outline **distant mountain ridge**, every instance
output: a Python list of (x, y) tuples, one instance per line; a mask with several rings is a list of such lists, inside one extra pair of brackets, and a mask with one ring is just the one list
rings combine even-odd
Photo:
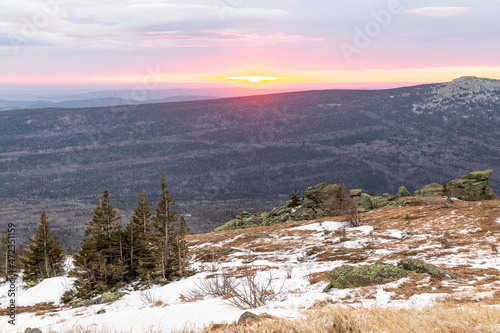
[(75, 94), (67, 94), (63, 93), (55, 94), (20, 94), (7, 93), (0, 91), (0, 111), (24, 109), (55, 108), (78, 108), (101, 107), (160, 103), (203, 100), (245, 96), (275, 92), (271, 90), (262, 90), (239, 88), (210, 88), (188, 89), (144, 89), (140, 87), (135, 89), (123, 90), (110, 90), (87, 93)]
[(10, 219), (18, 219), (21, 226), (38, 219), (37, 214), (44, 208), (61, 235), (78, 238), (100, 194), (106, 187), (126, 218), (143, 190), (153, 204), (157, 198), (161, 171), (165, 170), (180, 213), (187, 214), (191, 227), (199, 231), (208, 230), (222, 224), (244, 210), (255, 212), (268, 210), (280, 204), (297, 188), (302, 191), (308, 186), (322, 182), (337, 183), (342, 179), (348, 188), (360, 188), (380, 194), (388, 191), (395, 194), (399, 186), (405, 185), (411, 192), (431, 182), (455, 179), (474, 170), (494, 169), (490, 183), (495, 193), (500, 193), (500, 81), (468, 77), (444, 83), (384, 90), (329, 90), (286, 93), (223, 99), (116, 107), (2, 111), (0, 115), (0, 181), (2, 188), (0, 195), (0, 220), (3, 225)]

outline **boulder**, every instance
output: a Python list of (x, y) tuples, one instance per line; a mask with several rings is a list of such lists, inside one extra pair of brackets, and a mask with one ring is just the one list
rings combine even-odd
[(306, 197), (316, 203), (316, 206), (320, 208), (324, 211), (327, 210), (328, 205), (331, 201), (333, 199), (339, 196), (341, 190), (340, 186), (335, 184), (331, 185), (324, 183), (323, 183), (307, 188), (305, 192)]
[(42, 333), (42, 331), (38, 328), (26, 328), (25, 333)]
[(421, 274), (429, 274), (445, 278), (449, 278), (453, 279), (458, 278), (458, 276), (443, 269), (431, 264), (425, 262), (420, 260), (408, 259), (403, 259), (398, 262), (398, 267), (402, 268), (408, 271), (412, 271)]
[(444, 193), (444, 188), (442, 185), (435, 183), (431, 183), (433, 184), (426, 185), (420, 190), (414, 192), (415, 196), (419, 196), (423, 197), (430, 196), (443, 195)]
[(489, 178), (493, 171), (491, 170), (486, 170), (482, 171), (476, 171), (462, 177), (460, 179), (454, 180), (446, 184), (446, 195), (468, 201), (481, 200), (488, 200), (496, 198), (495, 194), (489, 186)]
[(359, 267), (355, 267), (347, 265), (340, 266), (331, 271), (327, 276), (331, 283), (324, 290), (329, 290), (330, 288), (343, 289), (350, 287), (358, 287), (367, 286), (373, 284), (388, 283), (407, 276), (411, 273), (396, 266), (380, 262), (379, 262), (372, 265)]
[(398, 190), (398, 192), (396, 196), (397, 197), (410, 197), (411, 195), (409, 191), (403, 186), (401, 186)]
[(214, 231), (219, 231), (239, 229), (249, 228), (258, 226), (262, 225), (263, 219), (263, 213), (257, 214), (252, 214), (244, 211), (240, 214), (234, 219), (229, 221), (222, 226), (215, 229)]
[(258, 316), (248, 311), (246, 311), (240, 316), (238, 320), (238, 324), (245, 323), (248, 321), (250, 321), (256, 319)]
[(352, 197), (357, 197), (362, 195), (363, 194), (363, 190), (361, 189), (353, 189), (349, 191), (349, 195)]
[(398, 262), (397, 266), (381, 262), (376, 263), (368, 266), (356, 267), (345, 265), (336, 268), (330, 272), (327, 276), (331, 283), (323, 290), (326, 292), (332, 288), (341, 289), (352, 287), (358, 287), (367, 286), (373, 284), (382, 284), (397, 280), (408, 276), (414, 272), (420, 274), (429, 274), (439, 276), (445, 278), (458, 278), (458, 276), (438, 267), (420, 260), (404, 259)]

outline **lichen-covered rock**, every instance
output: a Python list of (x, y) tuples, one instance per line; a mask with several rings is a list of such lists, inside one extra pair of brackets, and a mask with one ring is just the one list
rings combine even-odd
[(352, 197), (354, 197), (361, 196), (363, 192), (363, 190), (361, 189), (353, 189), (349, 191), (349, 195)]
[(409, 191), (403, 186), (401, 186), (398, 190), (398, 192), (396, 196), (399, 197), (410, 197), (411, 195)]
[(90, 299), (82, 300), (72, 305), (72, 308), (86, 307), (87, 306), (98, 304), (108, 303), (113, 302), (120, 299), (121, 298), (127, 293), (123, 292), (109, 292), (107, 293), (103, 293), (102, 295), (95, 299)]
[(100, 298), (99, 297), (96, 304), (99, 304), (113, 302), (123, 297), (123, 296), (127, 294), (123, 292), (111, 292), (107, 293), (103, 293)]
[(410, 259), (403, 259), (398, 262), (398, 267), (408, 271), (412, 271), (421, 274), (429, 274), (439, 276), (445, 278), (449, 278), (453, 279), (458, 278), (458, 276), (443, 269), (431, 264), (425, 262), (420, 260)]
[(370, 196), (355, 196), (357, 197), (353, 197), (353, 199), (356, 203), (358, 210), (363, 211), (369, 211), (373, 209), (374, 209), (372, 202), (372, 197)]
[(359, 267), (355, 267), (347, 265), (344, 265), (336, 268), (328, 274), (328, 279), (330, 280), (330, 284), (324, 289), (327, 290), (331, 288), (342, 289), (350, 287), (358, 287), (367, 286), (373, 284), (387, 283), (408, 276), (410, 272), (396, 266), (380, 262), (379, 262), (372, 265)]
[(253, 319), (257, 318), (258, 316), (248, 311), (246, 311), (239, 317), (238, 324), (244, 323)]
[(462, 177), (460, 179), (454, 180), (446, 184), (446, 195), (468, 201), (481, 200), (488, 200), (496, 198), (496, 196), (489, 185), (489, 178), (493, 171), (491, 170), (486, 170), (482, 171), (476, 171)]
[(263, 217), (263, 213), (256, 214), (252, 214), (247, 212), (243, 212), (234, 219), (229, 221), (222, 226), (215, 229), (214, 231), (219, 231), (239, 229), (250, 228), (262, 225)]
[(332, 199), (338, 197), (340, 193), (341, 189), (339, 185), (334, 184), (330, 185), (326, 183), (323, 183), (307, 188), (305, 192), (306, 197), (316, 203), (317, 207), (321, 208), (323, 211), (327, 210), (328, 205)]
[(415, 196), (420, 196), (424, 197), (429, 196), (443, 195), (444, 193), (444, 189), (442, 185), (435, 183), (431, 183), (433, 184), (426, 185), (420, 190), (414, 192)]

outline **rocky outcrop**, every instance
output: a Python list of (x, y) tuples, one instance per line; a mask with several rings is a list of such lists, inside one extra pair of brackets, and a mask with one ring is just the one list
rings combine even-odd
[(405, 188), (407, 187), (401, 186), (398, 190), (398, 192), (396, 196), (397, 197), (411, 197), (411, 193)]
[(222, 226), (215, 229), (215, 231), (231, 230), (238, 229), (242, 229), (254, 227), (262, 225), (264, 216), (268, 213), (264, 213), (252, 214), (247, 212), (243, 212), (234, 219), (229, 221)]
[(435, 183), (431, 183), (433, 184), (426, 185), (420, 190), (415, 191), (414, 195), (416, 196), (423, 197), (441, 195), (445, 194), (444, 193), (444, 188), (442, 185)]
[[(267, 226), (292, 221), (299, 221), (315, 219), (325, 217), (330, 215), (329, 209), (333, 199), (338, 198), (341, 190), (341, 185), (322, 183), (305, 189), (305, 198), (299, 198), (295, 193), (295, 200), (289, 200), (285, 206), (275, 208), (269, 212), (254, 214), (243, 212), (234, 219), (214, 231), (249, 228), (263, 225)], [(492, 170), (473, 172), (457, 180), (453, 180), (444, 186), (434, 183), (427, 185), (414, 193), (416, 197), (423, 197), (441, 195), (446, 195), (464, 200), (479, 200), (492, 199), (496, 197), (489, 185), (489, 178), (492, 174)], [(402, 185), (395, 196), (386, 193), (381, 196), (368, 195), (361, 189), (350, 190), (349, 194), (355, 202), (359, 211), (368, 211), (386, 206), (403, 206), (412, 201), (411, 193)]]
[(325, 183), (320, 184), (307, 188), (305, 192), (306, 197), (298, 201), (299, 205), (295, 206), (290, 200), (285, 206), (275, 208), (269, 212), (265, 213), (253, 214), (247, 212), (243, 212), (234, 219), (228, 222), (224, 225), (214, 230), (219, 231), (254, 227), (262, 225), (266, 226), (293, 221), (300, 221), (314, 219), (328, 216), (328, 205), (340, 192), (340, 185), (332, 185)]
[(306, 198), (314, 202), (317, 208), (319, 208), (324, 211), (328, 210), (328, 206), (331, 200), (339, 196), (341, 190), (340, 186), (335, 184), (331, 185), (326, 183), (322, 183), (315, 186), (310, 187), (306, 189), (305, 194)]
[(483, 171), (476, 171), (462, 177), (460, 179), (454, 180), (446, 184), (445, 194), (450, 197), (455, 197), (465, 201), (484, 200), (489, 200), (497, 197), (489, 185), (489, 178), (493, 171), (491, 170), (485, 170)]
[(413, 272), (420, 274), (427, 274), (436, 275), (445, 278), (457, 278), (458, 276), (438, 267), (420, 260), (404, 259), (398, 262), (397, 266), (381, 262), (366, 266), (356, 267), (345, 265), (336, 268), (330, 272), (327, 276), (331, 283), (323, 290), (326, 292), (332, 288), (341, 289), (352, 287), (361, 287), (376, 284), (381, 284), (395, 281), (408, 276)]

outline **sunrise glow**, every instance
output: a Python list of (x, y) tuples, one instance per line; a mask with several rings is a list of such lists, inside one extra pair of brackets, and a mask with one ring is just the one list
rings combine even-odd
[(241, 81), (254, 83), (267, 82), (281, 80), (284, 78), (282, 77), (273, 77), (255, 76), (240, 76), (236, 77), (224, 77), (224, 79), (228, 80)]

